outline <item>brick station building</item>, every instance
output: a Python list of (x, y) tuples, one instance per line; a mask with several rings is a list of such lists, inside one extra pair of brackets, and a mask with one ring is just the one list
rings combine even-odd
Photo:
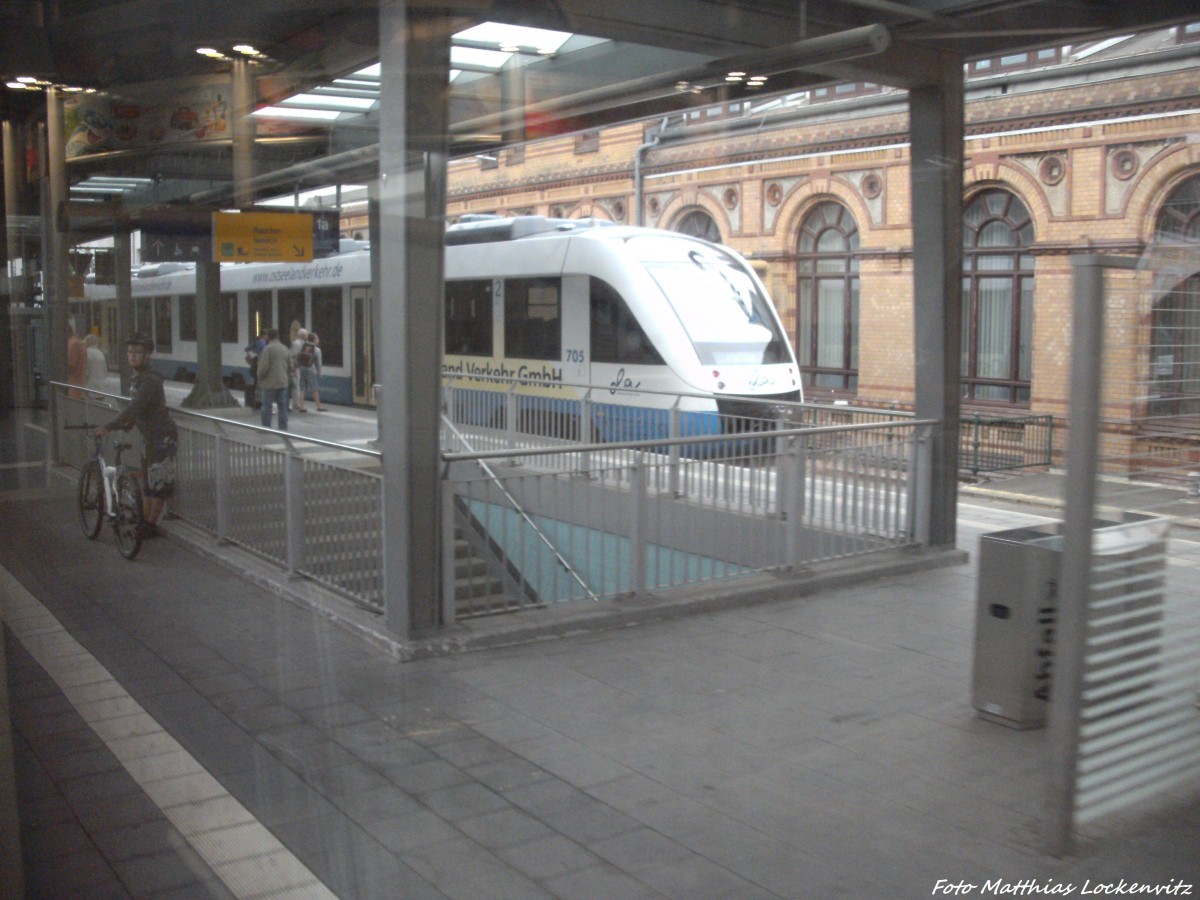
[[(1103, 459), (1152, 457), (1166, 466), (1200, 459), (1200, 64), (1200, 24), (971, 63), (967, 68), (964, 194), (963, 414), (1055, 416), (1055, 456), (1064, 449), (1070, 358), (1073, 255), (1093, 252), (1137, 257), (1150, 265), (1109, 275)], [(901, 92), (866, 84), (849, 84), (783, 97), (704, 107), (662, 120), (644, 120), (593, 131), (537, 137), (531, 123), (528, 141), (495, 157), (460, 158), (450, 164), (447, 214), (451, 221), (466, 213), (596, 218), (700, 234), (733, 247), (756, 263), (785, 322), (804, 372), (807, 399), (879, 407), (911, 408), (913, 392), (911, 193), (906, 109)]]

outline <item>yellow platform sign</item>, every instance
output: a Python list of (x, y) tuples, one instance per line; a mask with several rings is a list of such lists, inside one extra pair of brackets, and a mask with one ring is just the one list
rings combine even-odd
[(248, 212), (234, 213), (218, 212), (213, 214), (213, 261), (220, 262), (308, 262), (313, 261), (313, 216), (309, 213), (268, 213)]

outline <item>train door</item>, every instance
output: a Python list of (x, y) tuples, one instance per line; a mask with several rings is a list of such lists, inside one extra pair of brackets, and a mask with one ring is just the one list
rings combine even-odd
[(373, 386), (376, 380), (373, 349), (373, 322), (371, 312), (371, 286), (361, 285), (350, 288), (352, 324), (351, 359), (351, 373), (353, 400), (354, 404), (375, 405)]
[(562, 280), (562, 323), (563, 381), (574, 384), (590, 384), (589, 321), (590, 306), (589, 285), (590, 278), (586, 275), (565, 275)]

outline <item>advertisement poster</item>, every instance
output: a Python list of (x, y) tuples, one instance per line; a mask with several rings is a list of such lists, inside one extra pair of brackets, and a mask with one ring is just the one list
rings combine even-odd
[[(126, 150), (143, 149), (157, 145), (231, 140), (229, 116), (229, 84), (196, 87), (175, 96), (166, 102), (147, 104), (100, 95), (74, 94), (64, 98), (64, 131), (67, 136), (66, 157), (70, 160), (87, 154)], [(255, 121), (257, 136), (306, 133), (313, 129), (310, 123), (264, 122)]]

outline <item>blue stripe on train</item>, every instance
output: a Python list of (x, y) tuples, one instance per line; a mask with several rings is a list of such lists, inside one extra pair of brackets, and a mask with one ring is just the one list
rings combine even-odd
[[(678, 434), (672, 435), (670, 410), (612, 403), (591, 403), (591, 420), (581, 428), (582, 404), (580, 400), (514, 395), (512, 399), (516, 431), (523, 433), (574, 440), (613, 443), (629, 441), (658, 440), (673, 437), (720, 437), (724, 435), (722, 420), (716, 411), (684, 411), (679, 414)], [(453, 421), (469, 426), (502, 429), (507, 427), (509, 397), (507, 393), (478, 389), (456, 388), (449, 394)], [(701, 455), (763, 452), (762, 438), (739, 437), (685, 447), (685, 455)]]

